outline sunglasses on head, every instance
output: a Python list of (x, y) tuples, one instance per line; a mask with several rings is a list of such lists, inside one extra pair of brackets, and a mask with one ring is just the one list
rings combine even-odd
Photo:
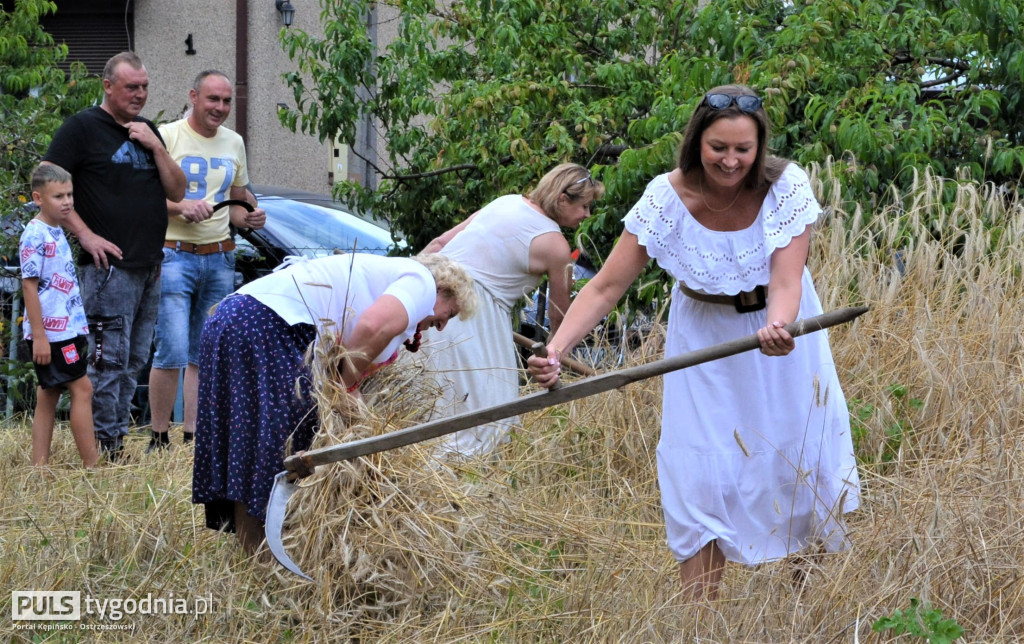
[(575, 186), (585, 182), (589, 182), (591, 187), (594, 187), (594, 182), (589, 172), (587, 172), (587, 175), (582, 178), (578, 180), (573, 182), (563, 190), (563, 193), (567, 193), (569, 189)]
[(746, 113), (755, 113), (762, 107), (762, 98), (750, 95), (735, 95), (720, 93), (710, 93), (705, 95), (704, 102), (710, 107), (715, 110), (723, 110), (735, 103), (739, 109)]

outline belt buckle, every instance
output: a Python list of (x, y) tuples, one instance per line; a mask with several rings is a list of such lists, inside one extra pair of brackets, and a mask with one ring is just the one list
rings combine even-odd
[(742, 291), (733, 297), (734, 307), (738, 313), (744, 313), (755, 312), (766, 308), (766, 298), (764, 286), (758, 284), (752, 292)]

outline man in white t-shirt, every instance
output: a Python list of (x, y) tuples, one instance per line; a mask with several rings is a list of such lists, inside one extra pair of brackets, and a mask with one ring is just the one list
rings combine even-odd
[(213, 210), (216, 204), (229, 199), (244, 200), (255, 206), (255, 200), (246, 188), (249, 182), (244, 141), (237, 133), (223, 126), (231, 111), (232, 84), (225, 74), (215, 70), (206, 70), (198, 75), (189, 93), (191, 109), (186, 117), (159, 127), (171, 155), (185, 173), (187, 182), (185, 198), (179, 203), (168, 202), (169, 217), (162, 263), (161, 296), (155, 338), (156, 347), (149, 383), (149, 398), (152, 416), (152, 438), (148, 452), (169, 446), (169, 424), (177, 393), (180, 371), (185, 367), (183, 440), (189, 442), (195, 432), (198, 379), (199, 338), (210, 307), (234, 290), (234, 247), (229, 224), (240, 228), (257, 229), (265, 224), (265, 212), (258, 208), (250, 212), (236, 205)]

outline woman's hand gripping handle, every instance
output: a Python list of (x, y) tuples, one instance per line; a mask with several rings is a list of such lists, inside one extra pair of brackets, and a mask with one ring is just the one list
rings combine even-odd
[(560, 387), (559, 377), (560, 371), (560, 351), (552, 347), (550, 349), (541, 342), (537, 342), (532, 345), (531, 350), (533, 354), (527, 361), (528, 371), (538, 384), (545, 387), (549, 390), (554, 390)]

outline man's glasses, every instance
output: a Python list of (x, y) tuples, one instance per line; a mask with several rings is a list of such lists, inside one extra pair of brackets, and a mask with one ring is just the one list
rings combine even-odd
[(715, 110), (723, 110), (729, 107), (734, 103), (744, 112), (750, 114), (756, 113), (762, 107), (762, 98), (750, 95), (735, 95), (720, 93), (711, 93), (705, 95), (704, 102), (710, 107)]

